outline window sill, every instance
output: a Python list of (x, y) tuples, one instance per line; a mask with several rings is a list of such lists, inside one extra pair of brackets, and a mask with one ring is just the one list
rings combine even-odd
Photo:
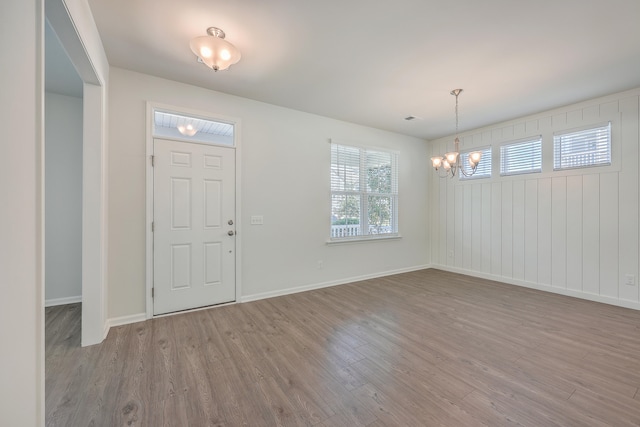
[(333, 239), (327, 240), (326, 244), (330, 246), (334, 245), (353, 244), (357, 244), (369, 242), (374, 242), (396, 240), (403, 238), (400, 234), (394, 234), (387, 236), (374, 235), (376, 236), (359, 237), (351, 238)]

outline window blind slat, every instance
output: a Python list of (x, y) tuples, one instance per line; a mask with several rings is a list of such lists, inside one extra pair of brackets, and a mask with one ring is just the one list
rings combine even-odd
[(463, 173), (458, 176), (462, 180), (467, 179), (490, 178), (492, 170), (491, 147), (487, 147), (479, 150), (471, 150), (460, 153), (460, 164), (466, 174), (471, 174), (472, 169), (469, 163), (469, 153), (476, 151), (480, 151), (482, 155), (481, 159), (477, 166), (475, 173), (471, 176), (465, 177)]
[(383, 234), (397, 234), (398, 230), (397, 210), (398, 198), (398, 177), (397, 154), (393, 153), (331, 143), (331, 174), (330, 183), (332, 195), (331, 210), (331, 240), (338, 240)]
[(500, 148), (500, 174), (503, 176), (530, 173), (537, 173), (542, 171), (542, 138), (540, 136), (535, 139), (504, 144)]
[(583, 167), (607, 165), (611, 164), (611, 122), (606, 125), (584, 130), (560, 133), (554, 135), (554, 170), (558, 170)]

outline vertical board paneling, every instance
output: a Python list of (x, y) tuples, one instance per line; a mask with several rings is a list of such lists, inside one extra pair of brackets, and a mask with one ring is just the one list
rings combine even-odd
[(481, 145), (487, 145), (491, 144), (492, 140), (492, 132), (490, 131), (483, 131), (481, 135)]
[(621, 100), (619, 106), (621, 114), (621, 119), (619, 140), (614, 142), (614, 148), (623, 149), (621, 171), (619, 181), (619, 192), (620, 196), (619, 205), (620, 234), (619, 247), (619, 271), (622, 284), (626, 275), (630, 274), (635, 276), (635, 285), (619, 284), (619, 297), (624, 300), (639, 301), (639, 276), (638, 264), (640, 256), (639, 249), (639, 236), (638, 219), (640, 214), (639, 209), (639, 182), (640, 156), (639, 152), (640, 138), (640, 114), (639, 97), (635, 96)]
[(538, 131), (541, 132), (547, 132), (552, 130), (552, 117), (548, 116), (548, 117), (541, 118), (538, 122)]
[(514, 127), (512, 126), (508, 126), (502, 129), (502, 136), (503, 140), (513, 139), (515, 134), (514, 133)]
[(618, 250), (619, 246), (618, 231), (618, 173), (607, 173), (600, 175), (600, 235), (599, 239), (600, 261), (600, 295), (606, 296), (614, 298), (618, 298)]
[(463, 196), (463, 222), (462, 235), (463, 237), (462, 242), (463, 246), (462, 259), (462, 267), (466, 269), (472, 269), (472, 219), (472, 199), (473, 185), (459, 186), (460, 189), (464, 189)]
[(598, 105), (595, 105), (584, 108), (582, 114), (582, 120), (586, 122), (593, 122), (599, 119), (600, 117), (600, 106)]
[(519, 280), (524, 280), (525, 250), (525, 183), (521, 180), (513, 182), (513, 270), (513, 278)]
[(582, 176), (569, 176), (567, 179), (567, 201), (566, 205), (567, 219), (567, 279), (566, 281), (568, 289), (582, 292), (583, 262), (583, 181)]
[(445, 190), (447, 193), (447, 213), (445, 218), (447, 231), (447, 251), (446, 255), (447, 265), (453, 266), (455, 262), (454, 253), (455, 255), (456, 237), (456, 231), (455, 227), (456, 223), (456, 200), (455, 187), (451, 184), (449, 179), (443, 179)]
[[(617, 101), (608, 102), (600, 105), (600, 119), (605, 120), (615, 116), (619, 111), (619, 101), (615, 100)], [(629, 98), (630, 99), (637, 99), (637, 97)]]
[(482, 206), (481, 213), (481, 223), (482, 229), (481, 236), (482, 240), (481, 245), (481, 271), (484, 273), (491, 273), (491, 263), (492, 247), (491, 230), (492, 215), (491, 211), (492, 207), (492, 196), (491, 192), (492, 186), (490, 183), (482, 183), (482, 198), (481, 202)]
[(552, 127), (556, 129), (560, 129), (564, 127), (566, 125), (567, 121), (567, 113), (563, 113), (561, 114), (557, 114), (552, 116)]
[(502, 206), (502, 231), (501, 235), (502, 243), (502, 249), (501, 253), (502, 257), (501, 265), (502, 269), (502, 275), (509, 278), (513, 277), (513, 181), (504, 182), (502, 186)]
[(552, 199), (551, 204), (552, 208), (551, 231), (552, 240), (551, 253), (552, 270), (551, 285), (555, 287), (566, 288), (567, 250), (567, 181), (566, 177), (558, 177), (552, 179), (552, 189), (551, 187)]
[(455, 231), (454, 260), (454, 265), (459, 268), (463, 268), (463, 240), (464, 236), (463, 231), (463, 219), (464, 197), (465, 186), (459, 185), (453, 186), (455, 193)]
[(576, 126), (581, 124), (582, 122), (582, 117), (583, 109), (578, 109), (580, 110), (576, 110), (568, 112), (566, 118), (567, 116), (567, 125), (570, 126)]
[(600, 235), (600, 178), (597, 174), (583, 175), (583, 228), (582, 232), (583, 236), (583, 292), (599, 295), (599, 286), (600, 270), (599, 266), (600, 258), (600, 251), (599, 247)]
[[(484, 129), (463, 136), (463, 148), (493, 146), (493, 177), (487, 180), (475, 181), (444, 180), (430, 187), (438, 192), (439, 207), (433, 209), (433, 262), (466, 270), (575, 292), (635, 302), (640, 300), (640, 98), (637, 91), (617, 98), (607, 97), (602, 103), (588, 102), (538, 117), (521, 119), (499, 127)], [(590, 125), (608, 120), (612, 122), (612, 167), (579, 169), (563, 172), (553, 172), (552, 132)], [(536, 134), (543, 135), (543, 174), (504, 178), (499, 176), (499, 145), (504, 142)], [(634, 276), (634, 285), (625, 285), (626, 275)], [(446, 151), (444, 138), (439, 151)]]
[[(439, 263), (444, 265), (447, 264), (447, 242), (448, 236), (447, 229), (447, 216), (450, 211), (448, 211), (448, 195), (445, 178), (443, 179), (436, 177), (437, 183), (437, 187), (439, 190), (439, 222), (437, 223), (437, 227), (439, 238), (439, 246), (438, 251)], [(436, 251), (432, 252), (436, 254)]]
[(533, 179), (525, 181), (525, 196), (524, 231), (524, 280), (533, 283), (537, 282), (538, 268), (538, 181)]
[(491, 183), (491, 265), (491, 273), (495, 275), (502, 275), (502, 191), (502, 184), (499, 182)]
[(471, 245), (472, 249), (471, 262), (471, 266), (474, 271), (480, 271), (482, 268), (482, 193), (482, 184), (475, 184), (468, 187), (472, 189), (471, 200), (471, 207), (470, 211), (471, 219)]
[(551, 271), (552, 237), (552, 207), (551, 178), (543, 178), (538, 181), (538, 284), (551, 286)]

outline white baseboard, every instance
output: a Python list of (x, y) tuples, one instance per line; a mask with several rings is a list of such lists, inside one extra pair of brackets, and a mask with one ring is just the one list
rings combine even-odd
[[(276, 291), (267, 292), (245, 296), (240, 299), (242, 303), (291, 294), (300, 292), (345, 284), (375, 278), (431, 268), (431, 265), (420, 265), (407, 268), (387, 271), (342, 279), (334, 281), (294, 287)], [(107, 319), (105, 327), (105, 338), (111, 327), (120, 326), (144, 321), (148, 320), (145, 312), (136, 314)], [(192, 311), (214, 308), (212, 307), (205, 307), (196, 309)], [(184, 312), (171, 313), (167, 315), (179, 314)]]
[(433, 265), (432, 268), (450, 272), (457, 273), (513, 285), (534, 289), (558, 294), (577, 298), (631, 309), (640, 310), (640, 303), (636, 301), (625, 300), (588, 293), (531, 282), (508, 278), (496, 275), (473, 271), (460, 268), (443, 265)]
[(129, 324), (141, 322), (147, 320), (146, 313), (140, 313), (136, 314), (118, 317), (107, 319), (108, 328)]
[(300, 286), (274, 291), (260, 293), (244, 296), (242, 297), (240, 302), (244, 303), (269, 298), (281, 296), (318, 289), (340, 285), (355, 282), (392, 275), (431, 268), (431, 265), (421, 265), (401, 269), (393, 270), (358, 276), (332, 281)]
[(45, 307), (57, 306), (82, 302), (82, 296), (73, 296), (71, 297), (49, 299), (45, 300)]
[(110, 327), (109, 320), (107, 320), (104, 325), (104, 328), (102, 340), (103, 342), (106, 338), (110, 329)]

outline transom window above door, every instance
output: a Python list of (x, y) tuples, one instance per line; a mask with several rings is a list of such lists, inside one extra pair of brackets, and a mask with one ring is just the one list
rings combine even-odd
[(155, 109), (153, 112), (153, 133), (155, 137), (161, 137), (210, 144), (228, 146), (234, 146), (234, 125), (232, 124), (191, 116)]

